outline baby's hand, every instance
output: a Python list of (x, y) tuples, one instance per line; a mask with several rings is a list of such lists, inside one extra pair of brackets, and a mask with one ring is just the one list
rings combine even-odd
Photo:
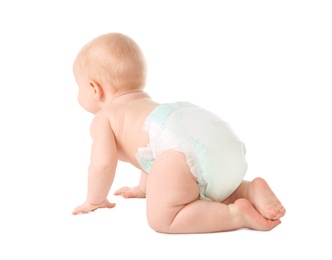
[(87, 201), (83, 204), (75, 208), (75, 210), (71, 213), (74, 215), (81, 213), (88, 213), (88, 212), (96, 210), (98, 208), (111, 208), (115, 207), (116, 204), (114, 203), (110, 203), (107, 199), (101, 203), (93, 205), (94, 204), (91, 204)]
[(146, 196), (146, 194), (137, 186), (135, 187), (131, 187), (133, 188), (127, 187), (123, 187), (115, 192), (114, 191), (114, 195), (120, 195), (124, 198), (145, 198)]

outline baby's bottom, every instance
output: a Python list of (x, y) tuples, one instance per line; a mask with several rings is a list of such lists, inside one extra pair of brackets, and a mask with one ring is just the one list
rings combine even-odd
[[(260, 178), (252, 182), (244, 182), (240, 186), (229, 198), (228, 202), (222, 203), (202, 200), (198, 200), (200, 191), (197, 182), (190, 171), (183, 154), (173, 150), (166, 150), (156, 159), (152, 166), (148, 176), (146, 193), (147, 213), (148, 222), (152, 229), (158, 232), (167, 233), (193, 233), (216, 232), (233, 230), (241, 228), (248, 228), (258, 230), (270, 230), (277, 226), (280, 222), (279, 218), (283, 216), (285, 212), (278, 200), (266, 183)], [(265, 212), (268, 205), (269, 214), (272, 214), (271, 206), (275, 212), (272, 218), (268, 218)], [(267, 196), (268, 200), (264, 202), (264, 196)]]

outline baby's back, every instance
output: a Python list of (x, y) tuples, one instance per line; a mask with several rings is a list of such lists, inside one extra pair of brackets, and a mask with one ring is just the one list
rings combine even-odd
[(149, 139), (147, 132), (143, 131), (143, 126), (147, 117), (159, 104), (155, 102), (144, 92), (136, 92), (121, 96), (115, 99), (107, 109), (107, 111), (110, 123), (115, 136), (118, 153), (118, 159), (122, 161), (128, 162), (139, 168), (140, 167), (136, 159), (135, 155), (139, 147), (144, 147), (148, 145)]

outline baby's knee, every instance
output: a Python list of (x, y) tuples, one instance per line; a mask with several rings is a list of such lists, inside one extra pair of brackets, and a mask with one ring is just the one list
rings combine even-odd
[(159, 205), (159, 207), (147, 207), (147, 221), (149, 226), (155, 231), (161, 233), (173, 233), (172, 230), (172, 221), (174, 220), (176, 213), (171, 209), (166, 206), (162, 207), (164, 206)]
[(165, 216), (162, 216), (156, 212), (151, 212), (147, 214), (147, 218), (148, 224), (154, 231), (161, 233), (169, 233), (171, 223), (169, 222)]

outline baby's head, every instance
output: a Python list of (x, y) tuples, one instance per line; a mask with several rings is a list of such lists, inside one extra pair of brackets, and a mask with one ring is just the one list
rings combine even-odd
[(112, 93), (120, 93), (124, 92), (139, 91), (144, 89), (146, 81), (147, 68), (144, 56), (142, 51), (136, 42), (127, 36), (119, 33), (108, 33), (95, 38), (82, 48), (75, 59), (74, 66), (78, 66), (83, 75), (89, 80), (93, 80), (103, 87), (105, 91), (112, 91)]

